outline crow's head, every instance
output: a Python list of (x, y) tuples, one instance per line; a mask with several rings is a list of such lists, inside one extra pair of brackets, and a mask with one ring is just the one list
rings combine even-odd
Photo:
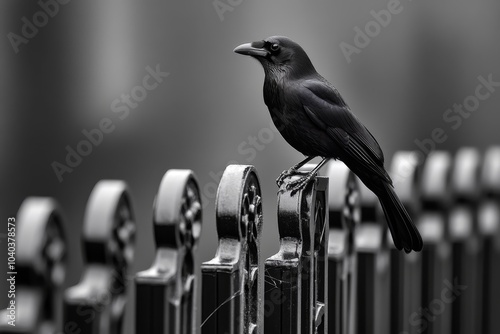
[(235, 48), (234, 52), (245, 55), (251, 56), (255, 58), (261, 63), (264, 68), (266, 75), (271, 74), (286, 74), (297, 77), (304, 76), (316, 72), (309, 58), (301, 46), (288, 38), (283, 36), (273, 36), (261, 41), (243, 44)]

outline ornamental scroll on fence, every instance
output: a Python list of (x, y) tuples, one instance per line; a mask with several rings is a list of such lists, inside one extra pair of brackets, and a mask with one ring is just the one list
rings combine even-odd
[[(153, 225), (156, 254), (149, 269), (135, 274), (128, 272), (133, 260), (136, 225), (128, 188), (124, 181), (100, 181), (91, 193), (85, 213), (82, 235), (84, 265), (79, 283), (63, 290), (67, 253), (79, 251), (66, 243), (64, 230), (69, 228), (55, 200), (48, 198), (27, 198), (17, 214), (17, 245), (16, 326), (9, 325), (13, 309), (3, 310), (0, 315), (0, 333), (75, 334), (151, 333), (155, 334), (322, 333), (350, 334), (359, 333), (411, 333), (468, 334), (500, 332), (500, 184), (500, 147), (493, 147), (482, 154), (473, 148), (463, 148), (454, 155), (440, 151), (432, 152), (422, 164), (414, 152), (397, 152), (390, 165), (396, 190), (422, 234), (425, 246), (421, 253), (405, 254), (396, 250), (389, 235), (377, 200), (341, 162), (332, 162), (302, 190), (293, 195), (282, 188), (278, 193), (278, 229), (280, 238), (278, 252), (266, 259), (261, 253), (262, 229), (266, 221), (262, 214), (262, 194), (258, 176), (254, 166), (229, 165), (224, 173), (219, 186), (216, 204), (216, 217), (203, 223), (217, 228), (218, 244), (214, 258), (201, 265), (201, 277), (197, 276), (197, 246), (202, 233), (202, 208), (198, 184), (191, 170), (169, 170), (161, 181), (153, 208)], [(123, 321), (127, 307), (134, 314), (135, 328), (123, 328)], [(132, 288), (135, 276), (135, 298)]]

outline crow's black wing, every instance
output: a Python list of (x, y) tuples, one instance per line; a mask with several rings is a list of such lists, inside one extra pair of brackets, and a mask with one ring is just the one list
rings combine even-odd
[(350, 110), (336, 89), (325, 81), (317, 79), (310, 79), (299, 82), (296, 87), (299, 98), (305, 112), (316, 125), (325, 130), (336, 143), (345, 150), (345, 158), (362, 165), (371, 171), (385, 178), (387, 182), (392, 183), (384, 168), (384, 158), (382, 150), (373, 136)]

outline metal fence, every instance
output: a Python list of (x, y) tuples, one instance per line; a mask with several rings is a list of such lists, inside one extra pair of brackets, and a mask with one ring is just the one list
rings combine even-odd
[[(500, 333), (500, 151), (500, 147), (494, 147), (482, 153), (472, 148), (461, 149), (453, 157), (449, 152), (434, 151), (424, 160), (417, 152), (399, 152), (391, 159), (390, 168), (397, 192), (415, 221), (424, 239), (424, 250), (419, 253), (404, 254), (394, 248), (377, 200), (341, 162), (331, 162), (323, 173), (294, 195), (287, 191), (279, 191), (277, 209), (280, 247), (278, 253), (265, 260), (259, 251), (263, 224), (261, 191), (257, 172), (253, 166), (231, 165), (226, 168), (218, 189), (215, 220), (219, 240), (214, 259), (201, 264), (201, 278), (196, 275), (197, 244), (202, 233), (202, 208), (199, 189), (195, 176), (188, 170), (169, 170), (161, 181), (154, 205), (153, 220), (156, 255), (149, 269), (135, 274), (128, 272), (133, 259), (135, 230), (134, 213), (126, 182), (101, 180), (91, 193), (85, 213), (82, 237), (84, 268), (78, 284), (63, 291), (66, 252), (76, 250), (65, 242), (65, 224), (56, 200), (48, 198), (29, 198), (24, 201), (17, 215), (17, 243), (14, 268), (16, 299), (0, 316), (0, 333), (83, 333), (104, 334), (121, 333), (126, 304), (135, 303), (135, 333), (228, 333), (382, 333), (472, 333)], [(126, 300), (129, 275), (135, 276), (135, 300)]]

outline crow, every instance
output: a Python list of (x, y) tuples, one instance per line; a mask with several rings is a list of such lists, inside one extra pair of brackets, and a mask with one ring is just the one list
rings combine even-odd
[[(273, 36), (263, 40), (240, 45), (233, 50), (237, 53), (250, 56), (258, 60), (264, 69), (265, 75), (263, 92), (264, 99), (276, 127), (287, 142), (307, 158), (281, 173), (276, 182), (280, 188), (291, 175), (301, 174), (303, 177), (285, 183), (286, 189), (296, 191), (304, 187), (316, 174), (321, 167), (331, 158), (343, 161), (371, 191), (377, 195), (385, 214), (388, 226), (397, 249), (404, 249), (407, 253), (421, 250), (423, 246), (421, 237), (410, 217), (394, 190), (392, 181), (384, 167), (384, 155), (375, 138), (351, 111), (349, 107), (336, 88), (317, 72), (308, 56), (301, 46), (285, 36)], [(321, 162), (308, 173), (300, 172), (297, 170), (315, 157), (322, 157)]]

